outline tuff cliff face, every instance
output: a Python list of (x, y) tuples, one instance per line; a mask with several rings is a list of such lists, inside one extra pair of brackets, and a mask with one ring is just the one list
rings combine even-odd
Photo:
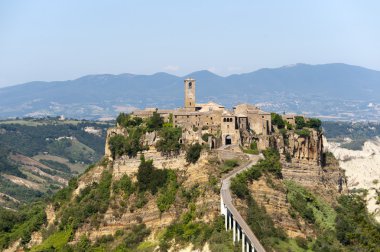
[[(273, 221), (275, 226), (280, 228), (285, 231), (289, 238), (294, 238), (299, 237), (316, 239), (318, 233), (315, 225), (307, 221), (294, 212), (292, 205), (289, 200), (289, 189), (287, 185), (288, 181), (293, 181), (321, 199), (316, 201), (325, 202), (330, 205), (336, 204), (336, 199), (341, 195), (347, 191), (346, 180), (344, 172), (339, 166), (338, 161), (332, 156), (325, 157), (320, 148), (323, 146), (321, 133), (315, 132), (306, 138), (293, 133), (288, 133), (286, 138), (288, 142), (284, 144), (284, 138), (282, 134), (278, 134), (274, 139), (276, 140), (274, 145), (281, 153), (280, 157), (281, 167), (281, 179), (269, 173), (265, 173), (259, 179), (248, 182), (248, 188), (250, 193), (259, 206), (262, 206)], [(248, 218), (247, 202), (236, 197), (235, 202), (239, 207), (240, 211)], [(290, 158), (286, 158), (286, 153), (291, 151), (295, 154)]]
[[(152, 240), (159, 231), (168, 226), (180, 217), (181, 214), (187, 210), (187, 205), (181, 198), (177, 198), (174, 204), (166, 212), (161, 212), (156, 204), (157, 196), (148, 194), (146, 197), (146, 204), (141, 208), (136, 207), (135, 204), (138, 199), (136, 195), (131, 196), (126, 200), (120, 195), (113, 193), (109, 206), (99, 226), (95, 227), (89, 225), (85, 225), (76, 232), (73, 242), (78, 242), (82, 235), (87, 235), (90, 240), (94, 241), (104, 235), (114, 235), (117, 230), (122, 230), (143, 222), (153, 233)], [(186, 189), (190, 189), (195, 186), (201, 190), (202, 195), (199, 199), (196, 204), (197, 209), (203, 213), (202, 219), (208, 222), (213, 219), (218, 215), (219, 201), (219, 194), (210, 188), (209, 183), (210, 170), (212, 170), (208, 161), (212, 157), (206, 153), (203, 154), (197, 164), (187, 164), (184, 154), (171, 158), (162, 157), (158, 152), (152, 150), (145, 153), (145, 158), (154, 160), (154, 166), (158, 169), (170, 169), (175, 171), (182, 186)], [(125, 175), (129, 175), (134, 181), (140, 163), (139, 157), (133, 158), (128, 158), (124, 156), (110, 163), (113, 183), (118, 181)], [(80, 194), (81, 190), (92, 183), (96, 182), (100, 179), (102, 171), (107, 168), (100, 166), (94, 168), (79, 180), (78, 187), (75, 191), (75, 194)]]
[(278, 131), (274, 133), (272, 141), (273, 141), (272, 145), (279, 150), (282, 155), (283, 161), (287, 158), (291, 158), (293, 163), (303, 164), (310, 165), (310, 164), (317, 165), (321, 165), (323, 150), (323, 133), (314, 129), (309, 129), (303, 136), (302, 133), (292, 130), (285, 131), (280, 133)]

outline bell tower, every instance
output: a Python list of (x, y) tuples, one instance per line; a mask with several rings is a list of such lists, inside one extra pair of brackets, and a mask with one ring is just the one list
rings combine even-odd
[(184, 80), (185, 98), (185, 103), (184, 105), (186, 109), (195, 109), (195, 80), (191, 78), (188, 78)]

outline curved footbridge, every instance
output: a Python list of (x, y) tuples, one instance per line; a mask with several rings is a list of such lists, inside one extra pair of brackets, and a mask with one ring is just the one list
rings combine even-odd
[(250, 162), (247, 164), (232, 171), (228, 174), (222, 178), (222, 185), (220, 193), (221, 199), (221, 214), (225, 216), (225, 226), (226, 230), (232, 230), (233, 236), (233, 240), (234, 244), (241, 241), (242, 243), (242, 252), (254, 252), (256, 251), (261, 252), (265, 252), (264, 248), (259, 241), (243, 218), (232, 203), (232, 199), (230, 189), (230, 183), (231, 179), (244, 170), (249, 168), (256, 163), (261, 158), (258, 156), (249, 155), (250, 157)]

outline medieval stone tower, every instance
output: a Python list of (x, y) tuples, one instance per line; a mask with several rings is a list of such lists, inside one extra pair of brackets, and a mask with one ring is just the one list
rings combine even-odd
[(185, 102), (184, 107), (189, 110), (195, 110), (195, 101), (196, 103), (195, 96), (195, 80), (190, 78), (188, 78), (184, 80), (185, 98)]

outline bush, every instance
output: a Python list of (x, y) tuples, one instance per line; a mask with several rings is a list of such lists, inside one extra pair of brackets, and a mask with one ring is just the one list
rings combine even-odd
[(306, 125), (305, 120), (303, 116), (295, 116), (296, 129), (301, 129), (305, 127)]
[(311, 133), (310, 130), (306, 129), (302, 129), (300, 130), (296, 130), (295, 133), (300, 136), (305, 138), (310, 137)]
[(186, 161), (189, 163), (196, 163), (200, 157), (200, 152), (201, 154), (202, 146), (198, 143), (194, 143), (196, 144), (191, 145), (188, 149), (186, 153)]
[(285, 127), (285, 122), (283, 120), (281, 115), (275, 113), (271, 113), (271, 121), (272, 125), (276, 125), (278, 129), (281, 129)]
[(120, 113), (116, 119), (116, 122), (121, 126), (126, 128), (128, 127), (132, 127), (139, 126), (143, 122), (142, 118), (138, 117), (132, 117), (131, 115), (123, 113)]
[(219, 167), (221, 171), (221, 173), (227, 173), (233, 169), (234, 168), (238, 166), (239, 166), (239, 164), (238, 160), (234, 159), (229, 159), (231, 160), (225, 160), (221, 166)]
[(204, 134), (202, 135), (202, 139), (204, 142), (208, 142), (208, 139), (210, 136), (213, 137), (213, 135), (209, 133)]
[(113, 159), (114, 159), (121, 156), (125, 154), (129, 156), (130, 157), (134, 157), (138, 154), (137, 153), (146, 149), (147, 148), (143, 146), (141, 142), (141, 137), (144, 133), (143, 129), (139, 127), (134, 127), (136, 128), (130, 128), (128, 131), (128, 136), (126, 137), (122, 135), (118, 135), (112, 136), (109, 140), (109, 144), (111, 152)]
[(102, 174), (99, 183), (94, 183), (81, 190), (81, 193), (77, 196), (75, 201), (65, 206), (62, 212), (60, 227), (61, 230), (66, 228), (70, 226), (75, 230), (85, 222), (89, 217), (96, 218), (100, 214), (104, 214), (108, 208), (110, 197), (110, 192), (112, 180), (112, 175), (109, 171), (105, 170)]
[(231, 180), (230, 189), (234, 195), (235, 194), (238, 197), (242, 199), (244, 199), (248, 197), (249, 195), (249, 190), (247, 186), (247, 178), (245, 173), (241, 173), (239, 174)]
[(301, 237), (296, 237), (295, 240), (297, 244), (300, 248), (302, 248), (306, 250), (308, 249), (308, 242), (305, 238)]
[(264, 207), (257, 204), (257, 203), (250, 195), (247, 199), (248, 211), (247, 222), (251, 229), (263, 245), (268, 251), (272, 251), (269, 248), (274, 245), (275, 242), (279, 240), (286, 240), (287, 237), (285, 232), (280, 228), (276, 228), (272, 219), (267, 213)]
[(126, 198), (127, 198), (132, 194), (135, 192), (135, 187), (132, 181), (128, 175), (126, 174), (119, 180), (114, 182), (113, 185), (113, 190), (116, 192), (123, 192)]
[(174, 203), (176, 196), (176, 195), (178, 188), (177, 178), (175, 173), (173, 170), (169, 170), (171, 171), (168, 171), (168, 178), (165, 186), (160, 190), (160, 194), (157, 199), (157, 205), (160, 211), (163, 212), (169, 209), (172, 204)]
[(14, 212), (11, 210), (5, 209), (0, 207), (0, 249), (4, 249), (17, 239), (21, 238), (21, 244), (23, 245), (29, 242), (32, 233), (40, 228), (46, 221), (46, 215), (44, 209), (46, 205), (40, 202), (36, 202), (21, 208), (20, 208), (18, 212)]
[(318, 130), (322, 129), (321, 128), (322, 123), (320, 119), (314, 118), (310, 118), (307, 123), (307, 127), (313, 128)]
[[(131, 231), (129, 231), (124, 239), (124, 246), (129, 249), (135, 249), (138, 245), (140, 243), (150, 234), (150, 230), (147, 228), (145, 224), (140, 224), (132, 227)], [(125, 249), (121, 249), (121, 251), (125, 251)]]
[(292, 160), (291, 154), (289, 152), (285, 152), (285, 156), (286, 162), (290, 163)]
[(153, 165), (153, 160), (145, 160), (144, 156), (142, 156), (137, 175), (137, 182), (138, 188), (140, 192), (144, 192), (148, 190), (153, 194), (155, 194), (158, 190), (160, 188), (164, 186), (168, 179), (169, 173), (169, 171), (165, 169), (161, 170), (156, 169)]
[(148, 119), (146, 123), (147, 128), (149, 132), (156, 131), (157, 131), (162, 128), (164, 123), (163, 120), (157, 112), (153, 112), (153, 115), (150, 117)]
[(287, 189), (287, 199), (290, 204), (294, 210), (298, 212), (300, 216), (310, 223), (315, 223), (319, 229), (323, 231), (334, 230), (334, 222), (336, 214), (334, 210), (327, 204), (322, 200), (310, 192), (305, 188), (292, 181), (284, 181)]
[(377, 251), (380, 246), (380, 226), (368, 213), (365, 201), (360, 196), (352, 194), (354, 195), (343, 195), (338, 199), (339, 205), (336, 209), (337, 213), (335, 222), (336, 224), (336, 236), (340, 243), (350, 247), (354, 251)]
[(177, 128), (163, 127), (159, 132), (160, 140), (156, 143), (156, 147), (158, 151), (160, 151), (163, 155), (167, 156), (171, 156), (172, 154), (177, 155), (178, 155), (181, 147), (181, 145), (179, 142), (179, 140), (182, 134), (181, 128)]

